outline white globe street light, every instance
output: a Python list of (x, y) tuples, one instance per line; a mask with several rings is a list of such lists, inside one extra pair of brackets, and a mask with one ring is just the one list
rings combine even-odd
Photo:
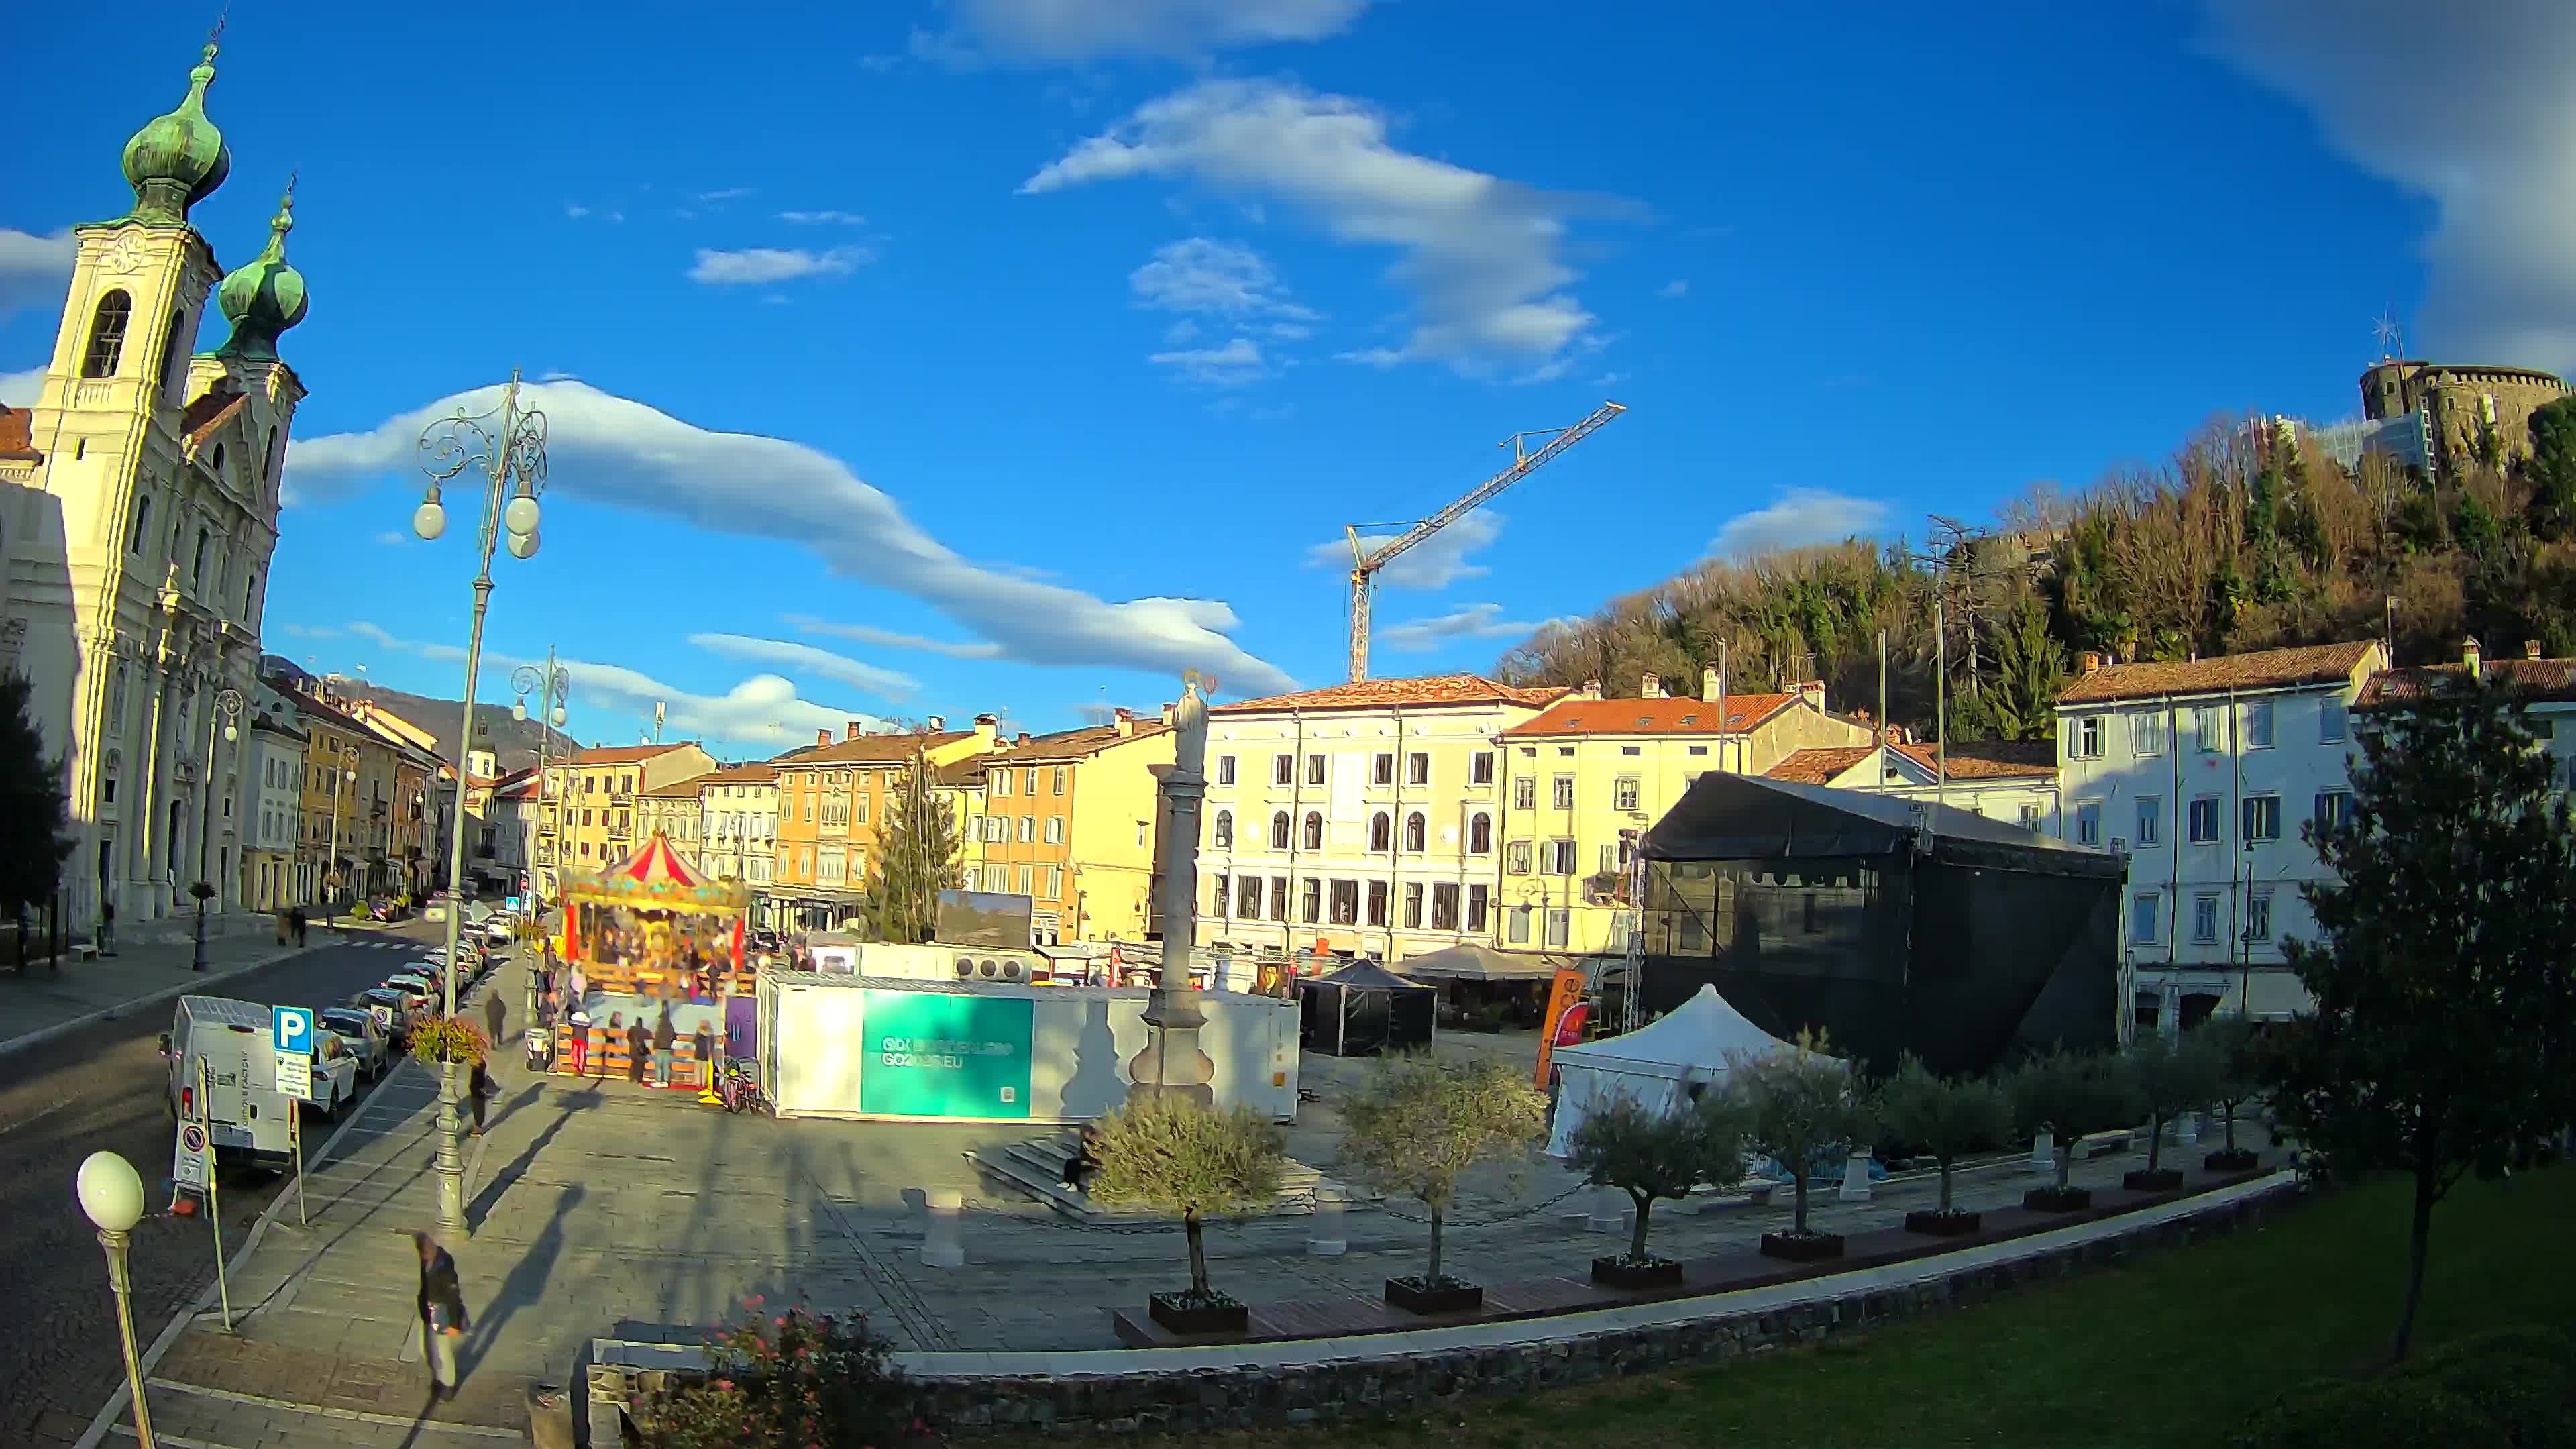
[(522, 533), (509, 533), (506, 546), (512, 557), (523, 560), (533, 556), (539, 551), (539, 535), (533, 531)]
[(434, 494), (420, 504), (413, 515), (413, 528), (416, 535), (424, 541), (433, 541), (442, 536), (446, 525), (446, 515), (442, 504)]
[(108, 1260), (136, 1436), (143, 1449), (154, 1449), (155, 1441), (151, 1428), (132, 1323), (128, 1254), (130, 1231), (142, 1215), (145, 1205), (143, 1184), (131, 1163), (112, 1151), (98, 1151), (86, 1158), (77, 1172), (76, 1185), (81, 1208), (97, 1229), (97, 1236)]
[(510, 499), (503, 509), (504, 529), (513, 534), (535, 534), (540, 521), (540, 509), (538, 501), (534, 496), (523, 494)]

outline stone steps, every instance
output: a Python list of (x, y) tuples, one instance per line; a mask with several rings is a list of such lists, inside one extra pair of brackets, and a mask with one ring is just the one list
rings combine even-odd
[[(1178, 1224), (1179, 1217), (1146, 1209), (1109, 1207), (1067, 1188), (1062, 1181), (1064, 1164), (1078, 1143), (1078, 1134), (1067, 1132), (1005, 1145), (999, 1152), (964, 1154), (983, 1174), (1048, 1206), (1062, 1216), (1087, 1224)], [(1290, 1159), (1282, 1172), (1279, 1194), (1268, 1211), (1254, 1216), (1277, 1217), (1313, 1214), (1319, 1201), (1352, 1209), (1375, 1207), (1380, 1199), (1359, 1189), (1325, 1179), (1315, 1167)]]

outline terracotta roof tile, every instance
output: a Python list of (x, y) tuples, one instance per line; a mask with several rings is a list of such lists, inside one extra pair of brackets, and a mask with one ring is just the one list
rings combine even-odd
[(673, 751), (690, 747), (697, 742), (684, 741), (659, 745), (648, 744), (628, 746), (598, 747), (576, 750), (566, 763), (574, 768), (644, 762)]
[(225, 390), (214, 390), (202, 395), (189, 403), (182, 416), (180, 431), (192, 446), (201, 444), (241, 409), (246, 400), (246, 394)]
[(1404, 678), (1369, 679), (1212, 707), (1210, 714), (1239, 714), (1270, 711), (1383, 708), (1503, 704), (1544, 707), (1569, 692), (1563, 686), (1514, 687), (1468, 673)]
[(2345, 679), (2377, 648), (2375, 641), (2367, 640), (2220, 656), (2192, 661), (2107, 665), (2076, 679), (2060, 693), (2060, 706), (2166, 695), (2204, 694), (2232, 689), (2269, 688), (2333, 682)]
[(713, 779), (713, 772), (704, 774), (650, 789), (638, 792), (642, 798), (694, 798), (699, 795), (703, 787)]
[[(1541, 737), (1577, 735), (1719, 734), (1715, 702), (1684, 696), (1645, 699), (1563, 700), (1548, 708), (1544, 714), (1500, 732), (1507, 737)], [(1728, 695), (1725, 701), (1727, 732), (1742, 732), (1795, 703), (1801, 696), (1783, 693)]]
[[(2491, 682), (2501, 682), (2538, 700), (2549, 702), (2576, 702), (2576, 658), (2532, 659), (2513, 658), (2483, 660), (2481, 675)], [(2385, 670), (2373, 675), (2356, 698), (2356, 709), (2384, 707), (2426, 696), (2438, 681), (2449, 683), (2465, 676), (2464, 663)]]
[(1768, 778), (1797, 783), (1821, 785), (1870, 757), (1876, 746), (1804, 748), (1793, 753), (1765, 772)]
[(937, 733), (864, 735), (817, 748), (797, 758), (800, 767), (832, 765), (900, 763), (911, 759), (917, 747), (926, 751), (972, 737), (973, 731), (946, 731)]
[(24, 409), (12, 409), (0, 404), (0, 459), (13, 460), (42, 461), (42, 453), (32, 447), (32, 411)]
[(1074, 762), (1089, 758), (1114, 745), (1162, 734), (1171, 728), (1158, 721), (1137, 720), (1130, 734), (1121, 736), (1113, 725), (1090, 726), (1033, 737), (1025, 744), (1010, 746), (977, 758), (973, 763), (984, 765), (1014, 765)]
[(939, 767), (934, 771), (933, 782), (936, 788), (982, 788), (985, 784), (985, 768), (990, 756), (974, 756)]
[(779, 771), (775, 764), (767, 762), (753, 762), (723, 767), (701, 779), (705, 783), (715, 785), (757, 784), (774, 782)]

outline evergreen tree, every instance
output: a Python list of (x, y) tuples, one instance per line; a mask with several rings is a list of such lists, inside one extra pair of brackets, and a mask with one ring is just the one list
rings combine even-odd
[(956, 886), (962, 843), (950, 808), (932, 790), (928, 757), (917, 747), (911, 765), (893, 790), (870, 865), (862, 918), (876, 939), (893, 942), (916, 942), (929, 939), (935, 926), (938, 892)]
[(1949, 733), (1953, 739), (2029, 741), (2054, 739), (2056, 699), (2069, 678), (2063, 649), (2050, 634), (2047, 610), (2036, 598), (2026, 598), (2012, 608), (1996, 638), (1997, 674), (1980, 692), (1958, 699), (1952, 708)]
[(74, 845), (67, 829), (68, 799), (62, 780), (61, 762), (43, 759), (41, 735), (32, 713), (32, 682), (21, 672), (0, 673), (0, 909), (15, 915), (50, 902), (60, 887), (62, 868)]
[(2576, 523), (2576, 395), (2570, 395), (2536, 410), (2529, 419), (2531, 450), (2525, 465), (2525, 476), (2533, 489), (2531, 508), (2534, 531), (2546, 538), (2563, 538)]
[(2463, 1175), (2500, 1176), (2533, 1163), (2576, 1113), (2576, 975), (2566, 967), (2565, 944), (2576, 932), (2576, 819), (2551, 790), (2553, 757), (2538, 746), (2508, 688), (2463, 677), (2391, 707), (2355, 736), (2362, 747), (2347, 818), (2308, 831), (2331, 878), (2302, 888), (2316, 915), (2320, 938), (2285, 945), (2289, 963), (2316, 999), (2316, 1012), (2278, 1033), (2262, 1057), (2278, 1117), (2329, 1173), (2347, 1177), (2390, 1170), (2413, 1179), (2409, 1258), (2392, 1357), (2404, 1359), (2421, 1297), (2434, 1210)]

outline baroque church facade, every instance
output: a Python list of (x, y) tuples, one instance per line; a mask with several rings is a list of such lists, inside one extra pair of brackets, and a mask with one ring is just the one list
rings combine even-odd
[(217, 888), (210, 911), (239, 905), (255, 713), (225, 714), (224, 697), (253, 698), (266, 582), (277, 543), (282, 463), (303, 385), (276, 345), (306, 314), (304, 279), (285, 261), (293, 198), (291, 179), (258, 256), (227, 273), (188, 213), (227, 179), (232, 155), (205, 109), (218, 47), (208, 43), (177, 108), (145, 124), (122, 152), (133, 205), (116, 219), (78, 226), (70, 293), (34, 406), (0, 411), (0, 664), (28, 674), (47, 753), (62, 759), (76, 845), (62, 882), (68, 922), (84, 929), (113, 901), (120, 926), (194, 911), (190, 885), (202, 878)]

